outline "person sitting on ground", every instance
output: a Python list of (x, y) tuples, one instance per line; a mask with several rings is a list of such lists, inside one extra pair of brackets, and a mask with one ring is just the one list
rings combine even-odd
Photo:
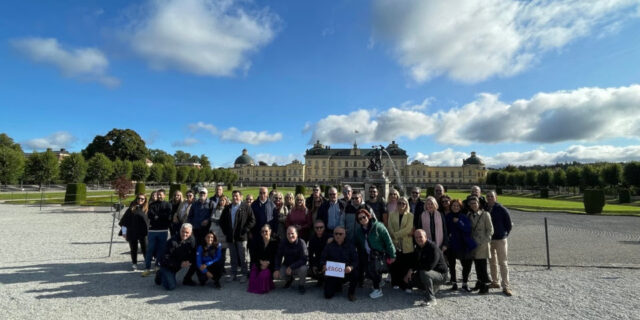
[(188, 223), (184, 223), (181, 228), (180, 233), (180, 238), (173, 238), (168, 241), (163, 255), (159, 258), (160, 270), (156, 273), (155, 282), (157, 285), (161, 285), (168, 290), (174, 290), (176, 287), (176, 275), (178, 271), (183, 268), (188, 268), (195, 262), (196, 242), (192, 234), (193, 226)]
[(122, 229), (122, 235), (129, 244), (133, 271), (137, 271), (138, 242), (139, 244), (144, 258), (146, 252), (148, 228), (149, 223), (147, 215), (148, 207), (148, 203), (144, 194), (139, 194), (126, 211), (122, 217), (119, 223)]
[(306, 266), (308, 258), (307, 246), (302, 240), (298, 238), (296, 228), (292, 226), (287, 229), (286, 235), (286, 239), (281, 240), (276, 256), (275, 263), (274, 279), (284, 279), (286, 280), (284, 288), (290, 288), (295, 276), (299, 277), (298, 285), (298, 289), (301, 295), (305, 293), (305, 282), (308, 268)]
[(325, 276), (324, 287), (324, 298), (331, 299), (336, 293), (341, 291), (344, 282), (349, 282), (348, 299), (352, 302), (356, 300), (355, 294), (355, 290), (358, 282), (356, 269), (358, 266), (358, 256), (355, 248), (352, 244), (345, 241), (346, 235), (346, 230), (342, 227), (335, 227), (333, 235), (335, 240), (327, 244), (322, 253), (320, 264), (323, 266), (322, 270), (324, 273), (327, 269), (327, 261), (345, 263), (344, 278)]
[(405, 283), (411, 283), (417, 287), (426, 289), (426, 296), (424, 302), (427, 307), (431, 307), (436, 305), (436, 294), (440, 286), (444, 284), (448, 279), (448, 269), (442, 251), (438, 248), (437, 244), (432, 241), (428, 240), (426, 232), (421, 229), (417, 229), (414, 234), (416, 246), (412, 260), (411, 267), (408, 271), (405, 277)]
[(252, 247), (250, 251), (251, 261), (251, 269), (249, 279), (248, 292), (262, 294), (269, 292), (275, 288), (272, 276), (275, 266), (275, 258), (279, 245), (279, 241), (271, 236), (272, 232), (270, 225), (266, 224), (261, 228), (261, 241), (257, 241)]
[(314, 225), (314, 232), (309, 241), (308, 248), (309, 260), (310, 276), (317, 280), (317, 287), (321, 286), (324, 280), (324, 273), (322, 272), (322, 268), (321, 259), (322, 253), (327, 243), (331, 236), (327, 233), (323, 220), (317, 220)]
[(210, 231), (204, 236), (204, 244), (197, 247), (196, 254), (196, 263), (191, 265), (187, 273), (183, 282), (184, 285), (196, 285), (192, 280), (192, 274), (196, 272), (200, 285), (205, 285), (208, 279), (213, 279), (215, 289), (221, 289), (220, 281), (224, 267), (224, 262), (222, 258), (222, 245), (218, 240), (214, 232)]

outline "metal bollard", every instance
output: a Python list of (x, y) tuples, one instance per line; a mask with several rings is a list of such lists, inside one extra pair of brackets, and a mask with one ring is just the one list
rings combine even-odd
[(547, 264), (547, 269), (549, 270), (551, 268), (550, 263), (549, 243), (548, 234), (548, 226), (547, 219), (545, 216), (544, 220), (545, 226), (545, 234), (546, 246)]

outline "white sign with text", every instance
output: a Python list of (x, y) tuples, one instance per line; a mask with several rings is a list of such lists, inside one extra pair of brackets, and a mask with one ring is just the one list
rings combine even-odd
[(333, 277), (344, 278), (345, 274), (345, 263), (341, 263), (337, 262), (327, 261), (325, 275), (331, 277)]

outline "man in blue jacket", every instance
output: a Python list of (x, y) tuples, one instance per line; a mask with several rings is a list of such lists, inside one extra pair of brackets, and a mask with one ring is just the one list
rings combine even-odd
[(504, 294), (508, 296), (512, 296), (512, 292), (509, 285), (509, 273), (507, 260), (508, 250), (507, 238), (512, 228), (512, 224), (508, 210), (504, 206), (497, 202), (497, 197), (495, 191), (491, 191), (486, 194), (487, 206), (487, 211), (490, 212), (492, 222), (494, 231), (490, 245), (491, 254), (490, 259), (490, 269), (492, 282), (489, 287), (492, 288), (500, 288), (498, 281), (498, 265), (499, 265), (501, 277), (501, 284)]
[(268, 196), (268, 191), (267, 187), (260, 187), (258, 199), (257, 199), (250, 205), (255, 218), (255, 223), (252, 229), (249, 246), (251, 246), (255, 239), (260, 241), (261, 237), (260, 233), (262, 228), (265, 224), (269, 224), (272, 230), (278, 230), (278, 218), (275, 212), (275, 205)]
[(287, 230), (286, 235), (287, 239), (283, 239), (280, 244), (276, 255), (273, 279), (285, 279), (286, 281), (284, 288), (290, 288), (295, 276), (299, 277), (298, 288), (300, 294), (305, 294), (305, 284), (308, 267), (307, 268), (308, 254), (307, 247), (304, 241), (298, 238), (297, 230), (294, 226), (290, 226)]
[(208, 232), (210, 225), (212, 209), (210, 201), (207, 198), (207, 189), (203, 187), (199, 191), (199, 199), (191, 205), (187, 220), (193, 227), (193, 235), (196, 240), (197, 244), (202, 245), (204, 241), (204, 235)]

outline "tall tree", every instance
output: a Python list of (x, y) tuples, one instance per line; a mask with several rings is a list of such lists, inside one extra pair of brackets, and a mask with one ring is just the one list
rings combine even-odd
[(63, 158), (60, 164), (59, 177), (66, 183), (78, 183), (83, 182), (86, 175), (87, 169), (87, 164), (83, 156), (79, 153), (73, 153), (68, 156)]
[(111, 181), (115, 181), (117, 179), (121, 177), (125, 177), (127, 179), (131, 179), (132, 170), (132, 162), (128, 160), (124, 160), (124, 161), (118, 158), (114, 161), (113, 162), (113, 172), (111, 177)]
[(194, 183), (198, 181), (198, 169), (194, 167), (187, 167), (188, 169), (188, 175), (186, 181), (189, 183)]
[(182, 163), (190, 161), (191, 156), (192, 157), (190, 153), (185, 153), (184, 151), (178, 150), (174, 153), (174, 155), (175, 161), (178, 162)]
[(28, 157), (25, 168), (25, 174), (28, 179), (38, 184), (41, 190), (43, 184), (51, 182), (58, 176), (58, 159), (54, 153), (50, 150), (46, 150), (48, 151), (40, 153), (35, 152)]
[(201, 154), (199, 161), (200, 165), (201, 163), (202, 168), (209, 168), (211, 167), (211, 163), (209, 159), (205, 154)]
[(0, 184), (10, 184), (17, 183), (18, 179), (22, 176), (24, 169), (25, 161), (24, 156), (21, 150), (17, 150), (8, 145), (2, 144), (0, 147)]
[(0, 146), (2, 146), (10, 148), (16, 151), (18, 151), (22, 153), (22, 149), (20, 145), (17, 143), (15, 143), (13, 139), (6, 134), (4, 133), (0, 133)]
[(553, 172), (549, 169), (544, 169), (539, 172), (537, 181), (539, 186), (542, 187), (547, 187), (552, 184), (551, 183), (553, 175)]
[(640, 187), (640, 162), (634, 162), (636, 161), (632, 162), (629, 162), (624, 165), (623, 174), (624, 182), (628, 185), (632, 185), (638, 187)]
[(87, 170), (86, 181), (95, 183), (102, 184), (110, 180), (113, 170), (113, 166), (111, 160), (102, 153), (96, 153), (88, 162), (88, 166)]
[(557, 168), (553, 173), (553, 177), (552, 184), (557, 187), (564, 187), (567, 183), (566, 181), (567, 179), (565, 171), (561, 168)]
[(157, 163), (162, 164), (166, 166), (170, 164), (175, 164), (175, 158), (171, 155), (164, 151), (159, 149), (151, 149), (149, 150), (150, 156), (150, 160), (155, 164)]
[(91, 158), (97, 153), (102, 153), (112, 160), (119, 158), (125, 160), (135, 161), (136, 160), (143, 160), (147, 158), (149, 154), (149, 152), (142, 138), (133, 130), (129, 129), (116, 129), (114, 128), (104, 136), (97, 135), (94, 139), (82, 152), (85, 158)]
[(567, 183), (566, 181), (567, 186), (572, 187), (575, 194), (575, 188), (581, 185), (581, 177), (582, 175), (580, 167), (575, 166), (571, 166), (567, 168), (566, 173)]
[(190, 173), (189, 167), (183, 166), (181, 166), (177, 168), (176, 182), (181, 183), (186, 183), (189, 176), (189, 171)]
[(161, 164), (153, 164), (150, 169), (148, 178), (146, 179), (149, 181), (158, 182), (156, 183), (162, 182), (163, 172), (164, 166)]
[(599, 186), (601, 183), (600, 176), (598, 171), (596, 167), (592, 165), (585, 165), (582, 169), (582, 181), (586, 186), (593, 187)]
[(532, 187), (536, 185), (537, 184), (538, 172), (534, 170), (527, 170), (526, 173), (525, 184), (528, 186)]
[(132, 162), (132, 170), (131, 179), (138, 182), (145, 182), (149, 174), (149, 168), (145, 162), (144, 160), (140, 160)]
[(612, 186), (616, 186), (620, 184), (622, 180), (623, 168), (619, 163), (610, 163), (603, 167), (601, 171), (601, 177), (603, 182), (607, 185)]
[(164, 167), (162, 175), (162, 181), (166, 182), (171, 183), (175, 182), (176, 180), (177, 169), (173, 163), (169, 163), (171, 164), (164, 164)]

